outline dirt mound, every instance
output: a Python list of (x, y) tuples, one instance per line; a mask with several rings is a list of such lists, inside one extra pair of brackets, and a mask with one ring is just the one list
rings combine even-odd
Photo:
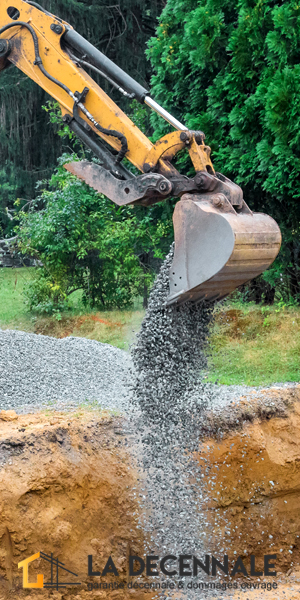
[[(136, 488), (137, 476), (127, 451), (122, 421), (103, 412), (82, 411), (76, 414), (37, 414), (16, 417), (12, 410), (0, 413), (0, 466), (1, 480), (0, 501), (1, 513), (0, 536), (0, 598), (38, 600), (50, 597), (57, 600), (72, 596), (78, 600), (98, 598), (129, 597), (124, 592), (120, 595), (118, 591), (88, 592), (87, 583), (94, 580), (88, 577), (88, 555), (93, 555), (93, 571), (102, 571), (108, 558), (112, 556), (119, 573), (118, 581), (126, 581), (126, 564), (129, 553), (138, 554), (142, 552), (142, 536), (136, 526), (137, 503), (131, 489)], [(79, 581), (84, 585), (58, 590), (22, 590), (22, 569), (18, 569), (18, 563), (40, 551), (53, 556), (63, 562), (67, 568), (79, 576), (67, 575), (67, 581)], [(44, 573), (45, 582), (50, 580), (50, 565), (41, 558), (32, 563), (29, 569), (29, 581), (37, 581), (37, 573)], [(62, 571), (59, 575), (64, 582)]]

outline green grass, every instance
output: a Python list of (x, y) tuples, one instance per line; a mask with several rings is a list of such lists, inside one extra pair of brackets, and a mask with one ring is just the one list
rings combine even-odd
[(208, 379), (223, 384), (267, 385), (278, 382), (291, 382), (300, 381), (300, 308), (265, 307), (253, 305), (232, 305), (228, 304), (221, 308), (217, 308), (210, 343), (211, 356), (209, 360), (209, 370)]
[(54, 316), (40, 316), (29, 313), (24, 302), (23, 290), (25, 285), (35, 277), (35, 268), (22, 268), (16, 269), (0, 268), (0, 329), (15, 329), (62, 338), (71, 335), (79, 337), (84, 337), (113, 345), (119, 348), (128, 350), (139, 328), (145, 312), (140, 308), (141, 302), (137, 300), (135, 310), (116, 310), (100, 311), (92, 310), (88, 311), (81, 305), (81, 293), (77, 291), (71, 296), (71, 310), (60, 315), (59, 320)]
[[(248, 304), (239, 304), (228, 301), (225, 305), (216, 307), (214, 324), (211, 331), (208, 379), (226, 385), (235, 384), (264, 385), (280, 382), (300, 381), (300, 309), (280, 306), (265, 307)], [(24, 284), (34, 277), (35, 268), (0, 269), (0, 328), (17, 329), (61, 338), (70, 335), (92, 339), (128, 350), (135, 337), (135, 333), (139, 330), (144, 313), (138, 301), (135, 310), (85, 311), (80, 302), (80, 293), (74, 294), (73, 309), (69, 312), (61, 315), (61, 319), (57, 320), (54, 316), (38, 316), (30, 314), (26, 309), (23, 298)]]
[(24, 285), (34, 277), (35, 268), (18, 268), (14, 269), (8, 268), (0, 268), (0, 327), (5, 328), (13, 325), (14, 328), (25, 329), (26, 331), (32, 327), (32, 318), (26, 309), (23, 297), (23, 291)]

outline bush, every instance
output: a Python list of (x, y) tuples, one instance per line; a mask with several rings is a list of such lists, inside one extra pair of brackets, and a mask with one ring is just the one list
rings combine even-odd
[(68, 297), (61, 287), (56, 283), (55, 283), (51, 277), (46, 275), (44, 269), (39, 269), (34, 280), (27, 284), (24, 292), (25, 298), (25, 303), (31, 311), (41, 314), (53, 314), (68, 310), (69, 308)]
[(132, 305), (134, 298), (144, 293), (153, 281), (153, 269), (148, 268), (143, 256), (149, 254), (163, 259), (162, 242), (166, 239), (168, 246), (172, 228), (170, 216), (166, 210), (154, 207), (150, 209), (126, 207), (119, 207), (65, 170), (62, 164), (78, 157), (65, 155), (61, 159), (59, 167), (49, 182), (42, 182), (43, 190), (41, 195), (32, 205), (29, 213), (21, 213), (19, 226), (20, 248), (24, 254), (33, 256), (41, 261), (44, 267), (26, 293), (30, 309), (41, 312), (51, 312), (67, 308), (69, 294), (79, 289), (83, 291), (83, 302), (90, 307), (99, 306), (107, 308), (114, 307), (123, 308)]

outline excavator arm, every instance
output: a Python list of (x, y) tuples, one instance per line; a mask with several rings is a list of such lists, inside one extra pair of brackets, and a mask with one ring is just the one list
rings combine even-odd
[[(68, 24), (36, 7), (36, 3), (16, 0), (12, 8), (10, 0), (2, 0), (0, 10), (1, 47), (0, 52), (2, 68), (7, 60), (15, 65), (38, 84), (59, 103), (64, 119), (80, 138), (97, 153), (108, 171), (119, 179), (130, 178), (130, 173), (121, 166), (122, 158), (126, 155), (130, 162), (143, 173), (156, 172), (161, 178), (151, 175), (141, 180), (147, 198), (147, 180), (151, 182), (150, 189), (157, 178), (157, 200), (171, 193), (178, 195), (176, 178), (181, 177), (170, 161), (179, 150), (187, 146), (195, 166), (196, 171), (203, 170), (208, 166), (213, 170), (209, 155), (209, 148), (203, 145), (203, 134), (190, 132), (170, 115), (169, 119), (178, 130), (167, 136), (154, 145), (150, 141), (105, 93), (85, 71), (84, 67), (90, 66), (108, 78), (127, 96), (135, 97), (138, 101), (156, 106), (146, 89), (135, 81), (76, 32)], [(100, 142), (101, 138), (114, 149), (118, 151), (117, 160)], [(113, 184), (112, 178), (106, 178), (104, 185)], [(157, 105), (159, 111), (168, 114)], [(168, 182), (173, 177), (173, 186)], [(117, 200), (121, 197), (119, 188)], [(132, 199), (127, 198), (127, 203), (131, 203)]]
[[(147, 90), (133, 79), (81, 36), (67, 23), (51, 14), (35, 2), (20, 0), (1, 0), (0, 13), (0, 72), (12, 63), (39, 85), (59, 103), (63, 118), (70, 128), (97, 156), (100, 164), (85, 161), (68, 163), (65, 168), (120, 206), (137, 203), (147, 206), (169, 197), (181, 198), (174, 211), (175, 253), (170, 275), (170, 288), (169, 303), (205, 299), (221, 299), (238, 286), (256, 276), (269, 266), (279, 251), (281, 239), (280, 231), (275, 221), (266, 215), (251, 212), (245, 202), (241, 188), (219, 173), (215, 173), (210, 157), (210, 148), (205, 145), (203, 132), (189, 130), (155, 102)], [(86, 72), (87, 67), (105, 78), (123, 94), (149, 106), (169, 122), (176, 129), (153, 144), (107, 95)], [(181, 175), (173, 165), (172, 160), (177, 153), (184, 148), (188, 151), (195, 170), (195, 176), (191, 178)], [(125, 156), (142, 174), (135, 176), (121, 163)]]

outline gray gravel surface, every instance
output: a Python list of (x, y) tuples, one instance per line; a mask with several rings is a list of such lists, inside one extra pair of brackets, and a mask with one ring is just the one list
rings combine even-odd
[(51, 405), (59, 410), (87, 402), (96, 403), (106, 408), (123, 412), (128, 411), (129, 389), (127, 380), (131, 363), (129, 354), (110, 345), (82, 338), (71, 337), (59, 339), (12, 330), (0, 330), (0, 409), (14, 409), (19, 412), (34, 410)]

